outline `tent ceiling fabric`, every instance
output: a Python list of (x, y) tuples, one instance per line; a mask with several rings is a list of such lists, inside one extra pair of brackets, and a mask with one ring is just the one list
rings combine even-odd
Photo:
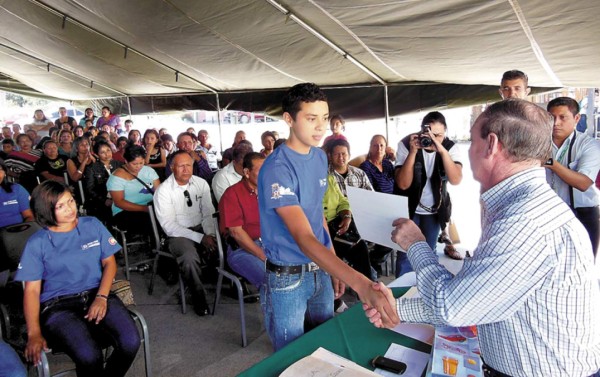
[[(415, 109), (431, 103), (452, 105), (481, 98), (497, 98), (496, 90), (502, 71), (518, 68), (529, 74), (530, 85), (538, 87), (600, 87), (600, 66), (598, 49), (600, 2), (596, 0), (444, 0), (385, 0), (246, 0), (197, 1), (181, 0), (0, 0), (0, 72), (36, 92), (52, 97), (77, 100), (129, 97), (133, 112), (143, 112), (150, 108), (164, 108), (170, 105), (216, 107), (215, 93), (219, 93), (220, 108), (275, 112), (282, 89), (301, 82), (314, 82), (325, 87), (362, 87), (354, 89), (355, 97), (335, 92), (334, 97), (365, 104), (373, 102), (362, 97), (383, 98), (383, 81), (395, 95), (394, 100), (406, 103), (390, 104), (390, 115), (401, 109)], [(323, 36), (327, 43), (310, 32), (311, 28)], [(179, 94), (188, 96), (186, 100), (170, 98)], [(381, 115), (382, 104), (378, 104), (376, 113)]]

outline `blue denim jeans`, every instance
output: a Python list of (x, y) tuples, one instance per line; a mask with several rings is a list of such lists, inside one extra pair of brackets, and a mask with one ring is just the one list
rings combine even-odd
[[(333, 309), (334, 295), (330, 275), (321, 269), (314, 271), (295, 274), (280, 274), (266, 270), (265, 284), (261, 288), (261, 304), (265, 320), (265, 326), (275, 351), (280, 349), (313, 328), (333, 317)], [(275, 262), (279, 265), (291, 265), (285, 263)]]
[(0, 339), (0, 376), (5, 377), (26, 377), (27, 373), (25, 368), (23, 364), (17, 354), (12, 347)]
[[(423, 215), (415, 214), (412, 219), (419, 228), (425, 237), (427, 243), (434, 252), (435, 252), (437, 244), (437, 239), (441, 230), (437, 214), (427, 215)], [(414, 271), (407, 257), (407, 254), (403, 252), (398, 252), (396, 262), (396, 271), (395, 276), (398, 277), (409, 272)]]
[[(240, 248), (233, 250), (229, 246), (227, 250), (227, 262), (229, 266), (233, 271), (247, 279), (253, 285), (260, 289), (260, 288), (264, 281), (265, 271), (265, 262), (262, 261), (257, 257), (244, 249)], [(262, 243), (259, 239), (254, 242), (262, 249)]]
[[(51, 303), (52, 299), (42, 305), (40, 320), (43, 335), (47, 340), (49, 347), (65, 352), (75, 362), (77, 376), (124, 376), (133, 362), (140, 345), (140, 338), (138, 330), (128, 311), (119, 298), (113, 295), (109, 295), (106, 316), (98, 325), (84, 318), (95, 297), (96, 290), (92, 290), (88, 297), (70, 298)], [(102, 349), (110, 344), (114, 349), (104, 366), (104, 359)]]

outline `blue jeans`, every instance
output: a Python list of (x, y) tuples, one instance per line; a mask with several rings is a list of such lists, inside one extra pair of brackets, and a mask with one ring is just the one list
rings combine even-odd
[[(334, 295), (330, 275), (321, 269), (314, 271), (295, 274), (279, 274), (266, 270), (265, 284), (261, 288), (261, 304), (265, 320), (266, 329), (275, 351), (280, 349), (313, 328), (333, 317), (333, 309)], [(294, 265), (288, 263), (274, 262), (279, 265)]]
[[(425, 237), (427, 243), (434, 252), (435, 252), (437, 244), (437, 239), (441, 230), (437, 214), (427, 215), (423, 215), (415, 214), (412, 219), (419, 228)], [(398, 277), (409, 272), (414, 271), (407, 257), (407, 254), (403, 252), (398, 252), (396, 262), (396, 271), (395, 276)]]
[[(229, 246), (227, 250), (227, 262), (229, 266), (233, 271), (247, 279), (253, 285), (260, 289), (260, 288), (264, 281), (265, 271), (265, 262), (261, 261), (259, 258), (247, 251), (241, 248), (234, 250)], [(262, 243), (259, 239), (254, 242), (262, 249)]]
[[(43, 304), (40, 319), (43, 335), (47, 340), (49, 347), (65, 352), (75, 363), (77, 376), (124, 376), (133, 362), (140, 345), (140, 338), (138, 330), (128, 311), (119, 298), (109, 294), (106, 316), (98, 325), (84, 318), (91, 304), (95, 298), (96, 290), (91, 290), (88, 297), (69, 298), (52, 303), (52, 299)], [(102, 349), (110, 344), (114, 349), (104, 366), (104, 359)]]
[(27, 373), (25, 368), (17, 354), (12, 347), (0, 339), (0, 377), (25, 377)]

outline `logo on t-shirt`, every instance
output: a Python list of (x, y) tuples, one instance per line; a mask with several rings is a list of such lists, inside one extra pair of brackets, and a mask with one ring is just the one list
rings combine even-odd
[(115, 238), (113, 237), (109, 237), (108, 241), (110, 245), (114, 246), (115, 244), (116, 246), (117, 242)]
[(2, 205), (6, 206), (7, 205), (11, 205), (18, 204), (18, 202), (15, 198), (15, 200), (11, 200), (3, 202)]
[(295, 193), (291, 191), (291, 189), (279, 185), (279, 183), (275, 183), (271, 185), (272, 190), (272, 194), (271, 199), (280, 199), (282, 196), (287, 195), (295, 195)]
[(82, 245), (81, 248), (82, 250), (86, 250), (93, 247), (99, 246), (100, 244), (99, 240), (96, 240), (92, 241)]
[(326, 187), (327, 185), (327, 178), (321, 178), (323, 179), (319, 179), (320, 187)]

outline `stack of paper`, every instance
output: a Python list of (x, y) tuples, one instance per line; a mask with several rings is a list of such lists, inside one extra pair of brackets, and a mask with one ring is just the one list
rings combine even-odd
[(379, 377), (379, 375), (351, 361), (320, 347), (312, 354), (294, 363), (283, 372), (279, 377), (302, 377), (306, 376), (315, 377)]

